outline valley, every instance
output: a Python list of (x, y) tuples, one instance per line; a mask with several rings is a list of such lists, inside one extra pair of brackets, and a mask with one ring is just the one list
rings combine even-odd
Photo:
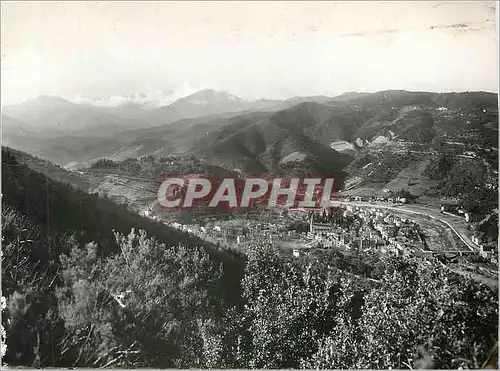
[[(162, 270), (169, 266), (167, 258), (148, 255), (170, 250), (163, 244), (189, 246), (191, 250), (175, 250), (184, 270), (190, 271), (197, 264), (204, 264), (208, 282), (217, 282), (207, 298), (218, 303), (202, 304), (222, 312), (220, 305), (231, 305), (235, 311), (248, 299), (249, 279), (258, 279), (257, 287), (266, 283), (266, 270), (247, 271), (243, 267), (267, 266), (272, 261), (293, 276), (294, 269), (333, 269), (361, 297), (374, 293), (388, 280), (387, 270), (400, 264), (417, 267), (431, 283), (439, 275), (439, 281), (472, 287), (476, 290), (498, 290), (498, 170), (498, 125), (492, 124), (498, 117), (493, 95), (485, 93), (443, 94), (389, 91), (379, 93), (307, 98), (255, 107), (231, 96), (209, 93), (215, 107), (195, 110), (178, 120), (181, 109), (161, 108), (161, 115), (150, 121), (136, 111), (132, 120), (145, 120), (131, 129), (125, 125), (107, 132), (91, 126), (64, 133), (55, 128), (38, 133), (20, 120), (30, 118), (15, 110), (16, 120), (2, 115), (3, 143), (2, 187), (7, 194), (3, 218), (9, 221), (7, 232), (23, 221), (39, 232), (38, 245), (51, 247), (51, 237), (64, 240), (61, 248), (52, 247), (50, 254), (72, 254), (72, 266), (80, 273), (96, 255), (109, 266), (95, 268), (107, 284), (129, 294), (114, 294), (114, 299), (124, 311), (131, 304), (137, 314), (142, 312), (131, 289), (114, 282), (115, 268), (125, 272), (129, 263), (120, 263), (115, 259), (154, 259), (134, 262)], [(256, 202), (252, 208), (212, 208), (202, 203), (189, 209), (164, 210), (158, 202), (159, 185), (168, 176), (209, 178), (214, 180), (233, 179), (240, 185), (255, 176), (271, 182), (273, 178), (306, 177), (335, 178), (334, 191), (329, 207), (309, 209), (289, 207), (268, 207), (266, 202)], [(99, 245), (84, 245), (88, 256), (76, 258), (78, 253), (70, 244), (99, 240)], [(193, 280), (199, 279), (198, 273), (171, 273), (171, 277), (184, 282), (186, 274)], [(158, 272), (156, 278), (147, 279), (134, 289), (139, 293), (161, 276)], [(197, 95), (178, 104), (187, 109), (201, 97)], [(139, 258), (126, 254), (134, 246), (141, 246)], [(73, 268), (60, 265), (70, 283)], [(42, 290), (63, 300), (58, 291), (52, 292), (51, 284)], [(120, 116), (109, 107), (94, 112)], [(86, 364), (100, 361), (87, 354)], [(226, 315), (213, 314), (217, 321), (226, 320)], [(215, 264), (221, 264), (222, 276), (215, 270)], [(40, 104), (54, 104), (53, 100), (43, 99)], [(157, 331), (159, 325), (154, 320), (151, 326)], [(190, 287), (193, 298), (199, 293)]]

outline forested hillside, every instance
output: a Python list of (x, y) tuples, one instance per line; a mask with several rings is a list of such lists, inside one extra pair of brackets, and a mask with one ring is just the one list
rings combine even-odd
[[(94, 363), (83, 359), (79, 347), (75, 355), (66, 345), (78, 346), (71, 337), (84, 330), (74, 323), (75, 318), (65, 317), (65, 310), (70, 310), (65, 300), (76, 300), (71, 310), (87, 312), (88, 308), (78, 300), (89, 301), (93, 295), (89, 290), (100, 295), (118, 295), (109, 285), (97, 293), (84, 285), (83, 277), (93, 283), (92, 274), (86, 276), (78, 265), (93, 257), (97, 265), (87, 267), (91, 270), (122, 252), (126, 243), (136, 247), (140, 244), (153, 242), (145, 238), (145, 233), (159, 241), (154, 246), (158, 252), (165, 250), (171, 261), (178, 261), (170, 274), (164, 272), (160, 282), (179, 280), (187, 289), (178, 291), (178, 301), (188, 300), (180, 297), (194, 295), (207, 296), (209, 301), (215, 301), (221, 305), (237, 304), (239, 296), (239, 281), (242, 274), (243, 257), (237, 253), (219, 250), (215, 247), (186, 234), (131, 212), (125, 207), (74, 188), (70, 185), (54, 181), (18, 162), (13, 154), (7, 149), (2, 149), (2, 295), (7, 298), (8, 314), (2, 320), (8, 332), (6, 362), (12, 364), (41, 366), (60, 365), (99, 366), (110, 360)], [(193, 269), (193, 264), (201, 264), (213, 281), (209, 283), (203, 279), (201, 271), (194, 270), (192, 281), (181, 269)], [(131, 267), (133, 274), (141, 276), (150, 267)], [(124, 283), (124, 271), (111, 277)], [(100, 304), (113, 308), (118, 303), (106, 301)], [(74, 282), (68, 281), (71, 274), (80, 277)], [(183, 311), (175, 307), (171, 313), (180, 315)], [(175, 354), (169, 352), (170, 362), (174, 362)], [(217, 311), (217, 305), (210, 305), (210, 311)], [(128, 240), (122, 240), (120, 236), (127, 236)], [(186, 263), (190, 259), (197, 263)], [(128, 337), (128, 332), (120, 336)], [(104, 337), (106, 343), (111, 340)], [(160, 243), (165, 243), (161, 249)], [(171, 300), (175, 301), (172, 293)]]

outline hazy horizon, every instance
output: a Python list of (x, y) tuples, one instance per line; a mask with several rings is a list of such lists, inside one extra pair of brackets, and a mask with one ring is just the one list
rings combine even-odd
[[(56, 96), (72, 101), (83, 102), (118, 96), (144, 94), (146, 99), (175, 99), (205, 88), (224, 91), (246, 99), (286, 99), (298, 96), (326, 95), (334, 96), (347, 92), (371, 92), (387, 90), (431, 91), (439, 92), (484, 91), (498, 93), (498, 71), (495, 2), (470, 1), (466, 2), (349, 2), (208, 2), (68, 3), (2, 2), (2, 106), (17, 103), (43, 95)], [(166, 91), (174, 91), (170, 98)]]

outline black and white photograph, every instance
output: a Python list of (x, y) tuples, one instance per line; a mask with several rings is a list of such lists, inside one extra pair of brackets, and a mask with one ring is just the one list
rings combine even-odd
[(262, 369), (393, 369), (498, 369), (499, 306), (498, 225), (499, 69), (499, 1), (1, 1), (1, 369), (37, 368)]

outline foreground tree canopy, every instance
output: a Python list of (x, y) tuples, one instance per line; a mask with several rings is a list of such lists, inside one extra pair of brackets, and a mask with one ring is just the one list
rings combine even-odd
[(127, 367), (336, 368), (413, 368), (418, 367), (453, 368), (477, 368), (487, 360), (497, 333), (497, 297), (491, 289), (442, 269), (439, 265), (393, 257), (384, 259), (384, 270), (381, 280), (372, 281), (329, 265), (329, 261), (312, 258), (293, 260), (269, 246), (258, 247), (249, 254), (241, 287), (240, 304), (228, 305), (219, 294), (223, 271), (201, 248), (169, 247), (146, 236), (144, 230), (127, 235), (115, 234), (121, 251), (107, 258), (99, 258), (97, 244), (79, 245), (71, 238), (61, 241), (68, 250), (52, 263), (56, 272), (51, 272), (51, 262), (41, 273), (30, 263), (32, 251), (24, 246), (29, 229), (12, 210), (3, 219), (4, 252), (3, 281), (8, 304), (6, 320), (8, 350), (6, 359), (7, 363), (42, 366)]

